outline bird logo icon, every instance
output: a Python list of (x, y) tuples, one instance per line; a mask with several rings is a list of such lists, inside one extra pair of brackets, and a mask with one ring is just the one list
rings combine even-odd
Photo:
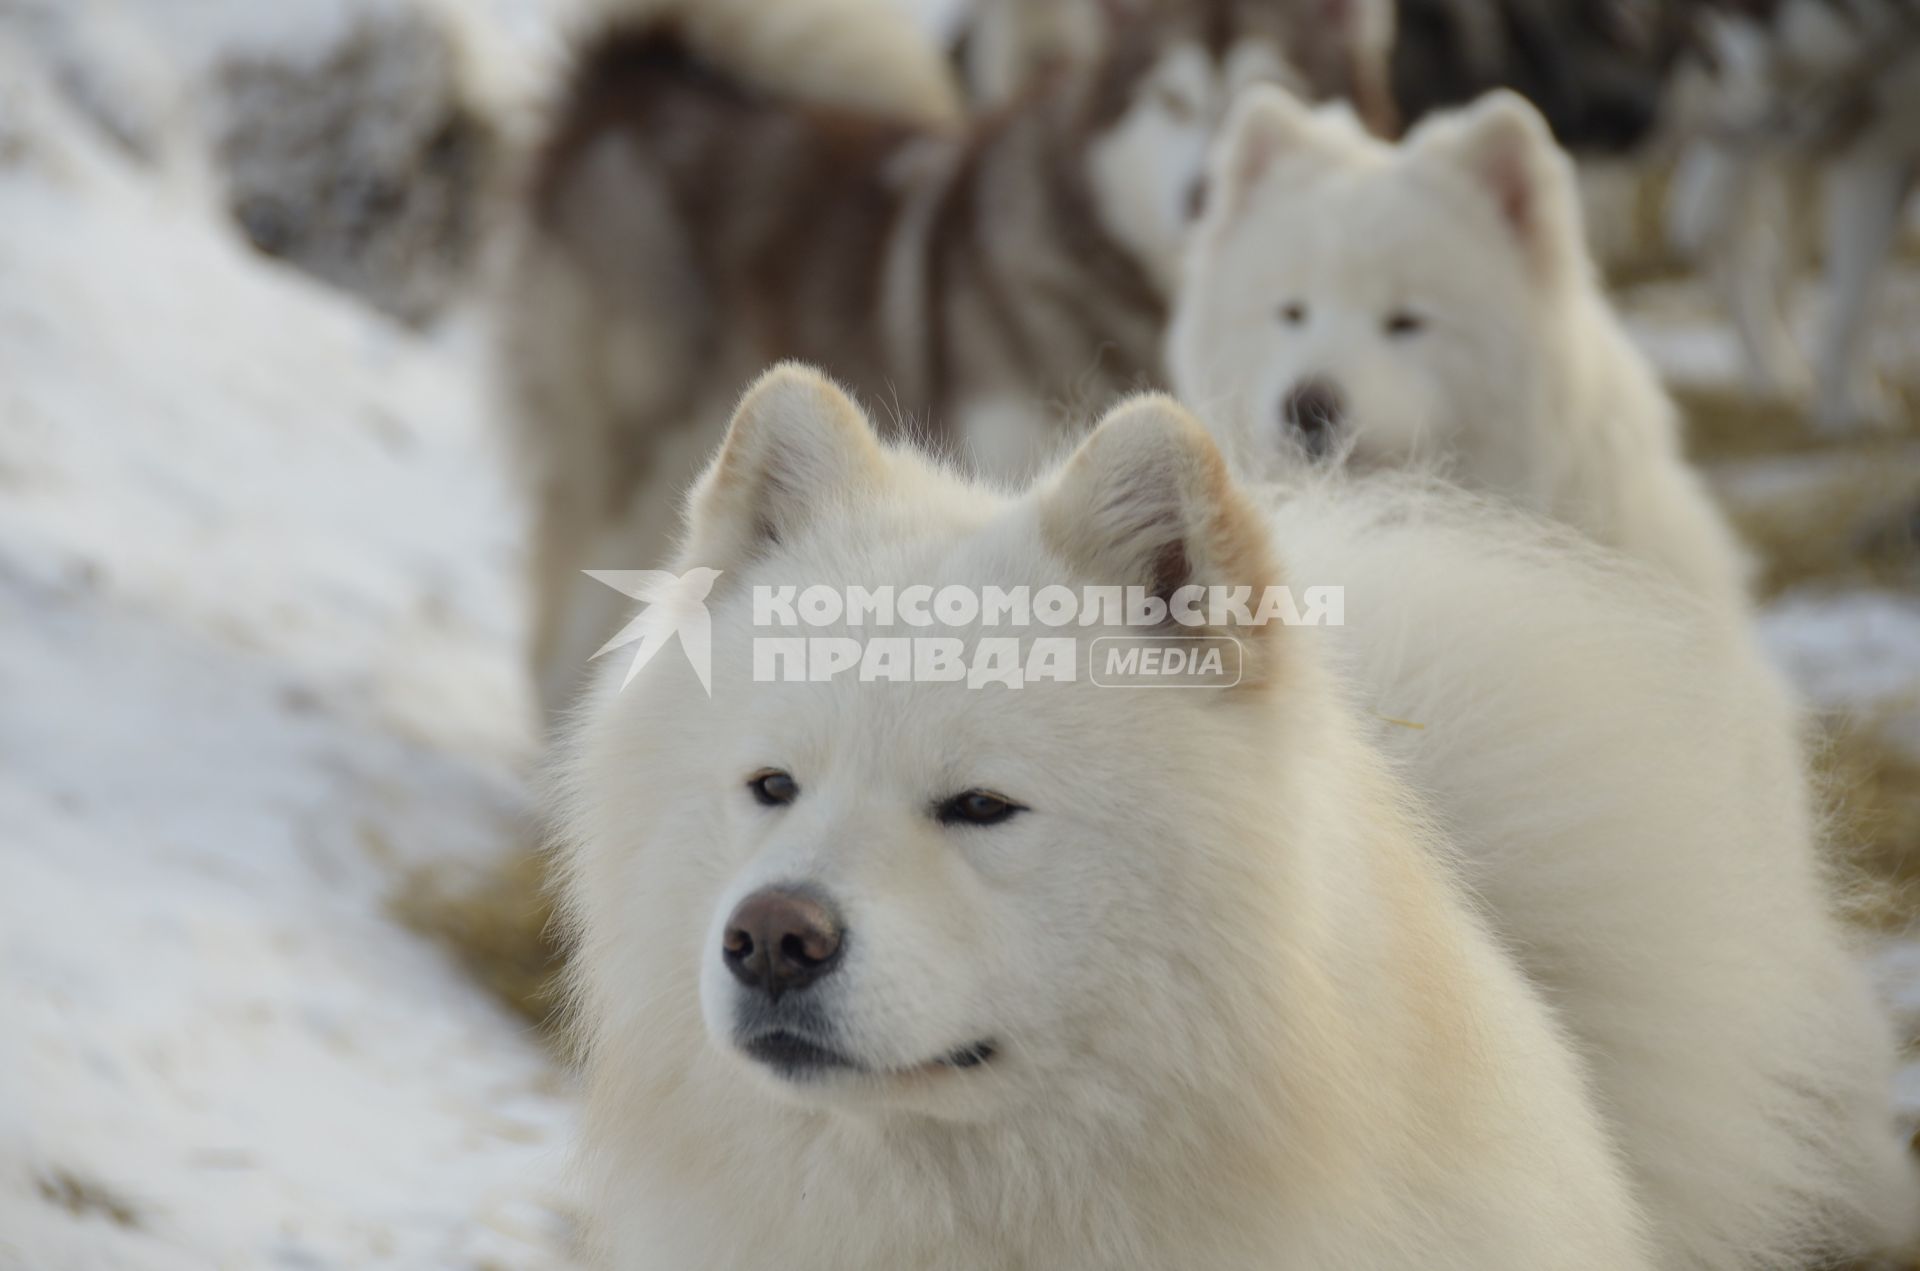
[(627, 625), (594, 654), (595, 658), (637, 641), (637, 648), (620, 687), (624, 689), (660, 650), (677, 637), (706, 694), (711, 697), (711, 621), (704, 602), (722, 571), (698, 566), (680, 575), (660, 570), (587, 570), (586, 575), (646, 605)]

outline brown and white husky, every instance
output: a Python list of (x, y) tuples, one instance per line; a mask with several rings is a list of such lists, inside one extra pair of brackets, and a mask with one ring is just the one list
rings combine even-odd
[[(762, 367), (785, 357), (817, 362), (891, 417), (988, 475), (1018, 479), (1062, 446), (1072, 428), (1127, 390), (1158, 383), (1168, 297), (1182, 234), (1201, 198), (1205, 148), (1235, 90), (1269, 80), (1313, 96), (1349, 91), (1354, 41), (1373, 47), (1372, 8), (1311, 0), (1117, 0), (1101, 9), (1111, 27), (1095, 58), (1051, 68), (1010, 101), (970, 122), (944, 127), (929, 106), (941, 92), (901, 69), (902, 58), (938, 65), (931, 43), (916, 54), (873, 34), (903, 20), (884, 0), (768, 0), (761, 25), (693, 20), (697, 5), (628, 2), (582, 45), (532, 165), (501, 305), (507, 397), (535, 493), (533, 667), (548, 716), (568, 702), (589, 653), (612, 632), (620, 596), (580, 577), (583, 566), (651, 567), (667, 555), (682, 491), (718, 442), (736, 395)], [(878, 57), (900, 105), (892, 110), (849, 62), (852, 47), (896, 50)]]

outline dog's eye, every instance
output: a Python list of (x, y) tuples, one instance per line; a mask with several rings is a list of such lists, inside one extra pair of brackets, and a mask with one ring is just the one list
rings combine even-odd
[(1307, 316), (1307, 308), (1302, 302), (1289, 302), (1281, 307), (1279, 314), (1283, 322), (1291, 326), (1297, 326), (1304, 322)]
[(1389, 336), (1404, 337), (1416, 334), (1424, 330), (1426, 325), (1426, 319), (1417, 313), (1405, 309), (1393, 311), (1383, 321), (1383, 329)]
[(766, 769), (753, 775), (748, 781), (748, 787), (759, 803), (770, 807), (790, 804), (798, 797), (799, 787), (791, 774), (780, 770)]
[(939, 804), (936, 809), (936, 818), (942, 824), (964, 824), (986, 826), (1002, 823), (1026, 808), (994, 792), (976, 789), (958, 794)]

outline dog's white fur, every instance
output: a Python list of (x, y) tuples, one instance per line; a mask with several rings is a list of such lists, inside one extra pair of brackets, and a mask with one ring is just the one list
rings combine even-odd
[[(1750, 664), (1659, 584), (1463, 497), (1376, 483), (1296, 493), (1267, 515), (1252, 510), (1199, 426), (1163, 398), (1118, 407), (1065, 467), (1023, 497), (995, 494), (876, 441), (857, 408), (822, 378), (788, 367), (750, 391), (694, 499), (682, 565), (716, 567), (712, 699), (680, 661), (658, 657), (623, 694), (607, 679), (579, 722), (565, 767), (566, 893), (588, 1078), (585, 1155), (598, 1251), (616, 1267), (876, 1271), (1351, 1268), (1774, 1268), (1816, 1248), (1862, 1248), (1908, 1235), (1916, 1194), (1885, 1112), (1889, 1040), (1821, 905), (1803, 784), (1777, 697), (1750, 693)], [(752, 584), (1264, 584), (1346, 585), (1348, 627), (1240, 629), (1248, 671), (1237, 688), (1161, 692), (1042, 682), (1015, 691), (942, 684), (752, 683)], [(738, 1051), (719, 929), (740, 897), (779, 882), (827, 893), (849, 925), (846, 962), (815, 989), (845, 1051), (881, 1075), (789, 1084)], [(1031, 808), (996, 827), (941, 826), (931, 804), (973, 786), (998, 790)], [(1667, 1259), (1651, 1262), (1604, 1121), (1614, 1124)], [(802, 794), (789, 807), (760, 807), (744, 783), (768, 765), (794, 773)], [(928, 1062), (980, 1038), (999, 1053), (966, 1071)]]
[(1262, 89), (1245, 94), (1216, 149), (1208, 210), (1192, 241), (1168, 341), (1174, 389), (1213, 427), (1237, 468), (1267, 477), (1296, 465), (1301, 454), (1282, 412), (1290, 392), (1319, 381), (1345, 403), (1331, 450), (1363, 466), (1435, 465), (1463, 484), (1499, 494), (1665, 568), (1705, 598), (1733, 612), (1744, 607), (1746, 563), (1730, 530), (1681, 452), (1675, 408), (1608, 304), (1586, 251), (1573, 172), (1535, 110), (1515, 95), (1497, 91), (1464, 110), (1429, 118), (1398, 147), (1369, 138), (1338, 111), (1312, 111), (1279, 91)]
[(1388, 747), (1463, 841), (1467, 881), (1492, 910), (1496, 927), (1575, 1034), (1626, 1159), (1663, 1268), (1800, 1271), (1831, 1256), (1905, 1245), (1920, 1222), (1920, 1189), (1890, 1117), (1891, 1037), (1828, 907), (1793, 707), (1746, 633), (1649, 574), (1635, 582), (1565, 538), (1479, 510), (1335, 494), (1289, 500), (1276, 515), (1276, 540), (1298, 569), (1318, 570), (1345, 583), (1350, 629), (1332, 633), (1373, 711), (1419, 727), (1386, 729)]

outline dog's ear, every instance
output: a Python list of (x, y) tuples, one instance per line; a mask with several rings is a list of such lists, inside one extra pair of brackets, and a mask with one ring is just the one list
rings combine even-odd
[(1437, 164), (1465, 174), (1492, 204), (1501, 221), (1520, 248), (1536, 278), (1552, 286), (1576, 282), (1589, 267), (1576, 185), (1570, 161), (1556, 144), (1542, 115), (1520, 95), (1502, 88), (1486, 94), (1466, 108), (1417, 127), (1408, 142), (1409, 157), (1414, 163)]
[(1252, 192), (1276, 163), (1287, 157), (1327, 156), (1342, 152), (1362, 130), (1349, 109), (1344, 117), (1323, 116), (1278, 85), (1261, 84), (1249, 87), (1238, 96), (1209, 155), (1203, 226), (1216, 228), (1239, 218)]
[[(1170, 603), (1183, 588), (1251, 588), (1251, 604), (1257, 607), (1266, 589), (1279, 583), (1264, 521), (1239, 492), (1213, 442), (1199, 422), (1168, 396), (1142, 395), (1119, 404), (1108, 413), (1041, 494), (1041, 531), (1045, 544), (1091, 585), (1135, 588)], [(1257, 627), (1231, 626), (1160, 630), (1154, 634), (1231, 634), (1248, 648), (1244, 682), (1260, 682), (1271, 668), (1265, 648), (1280, 622)], [(1201, 597), (1189, 592), (1187, 604)]]
[(725, 569), (736, 567), (793, 536), (826, 511), (876, 490), (885, 472), (885, 457), (866, 416), (852, 399), (830, 379), (808, 365), (782, 363), (763, 373), (743, 396), (733, 416), (721, 449), (690, 494), (682, 563)]

